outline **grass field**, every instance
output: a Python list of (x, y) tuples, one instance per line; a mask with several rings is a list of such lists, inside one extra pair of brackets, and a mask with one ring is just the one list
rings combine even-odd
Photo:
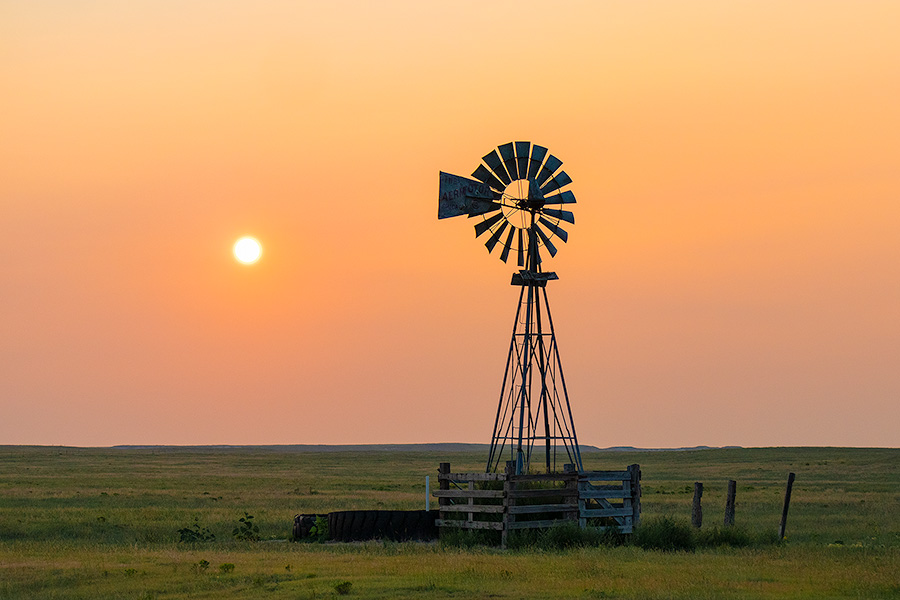
[[(0, 447), (0, 598), (330, 598), (340, 596), (374, 598), (900, 598), (900, 449), (791, 448), (589, 453), (584, 456), (587, 469), (619, 469), (633, 462), (642, 464), (644, 521), (665, 515), (688, 522), (694, 481), (704, 482), (704, 529), (722, 524), (727, 479), (738, 480), (736, 522), (757, 540), (771, 539), (778, 528), (787, 472), (797, 473), (785, 544), (759, 542), (747, 548), (705, 548), (692, 552), (647, 551), (633, 546), (579, 548), (565, 551), (466, 549), (433, 543), (304, 544), (286, 542), (294, 514), (351, 509), (423, 509), (425, 475), (436, 475), (439, 462), (450, 461), (453, 471), (483, 471), (481, 452), (294, 452), (253, 449), (84, 449), (45, 447)], [(231, 534), (245, 512), (253, 515), (262, 539), (258, 542), (236, 541)], [(215, 535), (215, 542), (180, 544), (178, 530), (196, 524)]]

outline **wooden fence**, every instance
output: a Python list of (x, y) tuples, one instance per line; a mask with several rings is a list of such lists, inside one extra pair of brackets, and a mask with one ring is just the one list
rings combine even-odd
[(640, 519), (640, 468), (636, 463), (621, 471), (601, 471), (527, 475), (484, 473), (451, 473), (449, 463), (440, 463), (439, 488), (432, 494), (439, 499), (439, 517), (436, 523), (439, 527), (497, 530), (501, 532), (501, 545), (505, 548), (509, 531), (519, 529), (548, 528), (565, 522), (576, 522), (582, 527), (614, 528), (623, 533), (631, 533)]

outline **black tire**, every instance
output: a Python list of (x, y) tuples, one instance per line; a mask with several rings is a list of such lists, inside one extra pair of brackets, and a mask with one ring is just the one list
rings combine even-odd
[(376, 511), (377, 515), (376, 516), (373, 537), (377, 539), (391, 539), (390, 534), (390, 527), (391, 515), (390, 511)]
[(341, 541), (346, 542), (352, 541), (354, 532), (355, 511), (344, 511), (344, 521), (342, 531)]
[(429, 511), (425, 511), (424, 523), (423, 530), (425, 534), (425, 539), (432, 540), (439, 538), (439, 530), (436, 524), (436, 520), (439, 518), (439, 510), (431, 510)]
[(421, 539), (420, 535), (421, 511), (408, 511), (406, 519), (406, 539), (413, 539), (411, 540)]
[(405, 522), (406, 514), (402, 511), (391, 511), (388, 534), (388, 538), (395, 541), (401, 541), (405, 533)]
[(337, 530), (337, 513), (331, 511), (327, 516), (329, 532), (328, 539), (333, 540), (338, 539), (336, 534)]
[(373, 539), (375, 525), (377, 518), (377, 511), (365, 511), (363, 514), (363, 520), (359, 529), (360, 539), (365, 540)]
[(346, 541), (345, 538), (348, 529), (347, 526), (347, 515), (346, 511), (341, 511), (336, 514), (336, 531), (332, 538), (336, 541)]

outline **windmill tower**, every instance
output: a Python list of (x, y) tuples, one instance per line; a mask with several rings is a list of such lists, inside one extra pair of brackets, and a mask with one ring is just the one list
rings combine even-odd
[(546, 290), (548, 282), (559, 279), (555, 273), (542, 270), (542, 251), (553, 257), (558, 252), (553, 239), (567, 242), (568, 234), (559, 224), (563, 222), (574, 224), (574, 214), (562, 206), (576, 203), (574, 193), (564, 189), (572, 180), (565, 171), (560, 170), (562, 163), (544, 147), (526, 142), (509, 142), (486, 154), (470, 179), (440, 172), (438, 219), (464, 215), (482, 218), (475, 226), (476, 238), (489, 233), (485, 245), (490, 253), (500, 246), (500, 259), (506, 263), (514, 251), (519, 269), (512, 277), (512, 285), (520, 288), (515, 320), (486, 468), (487, 472), (497, 471), (504, 461), (513, 461), (515, 475), (539, 470), (556, 471), (566, 464), (572, 464), (580, 472), (583, 468)]

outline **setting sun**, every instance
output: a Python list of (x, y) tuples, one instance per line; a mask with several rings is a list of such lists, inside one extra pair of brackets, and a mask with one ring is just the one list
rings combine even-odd
[(251, 264), (257, 262), (261, 256), (262, 250), (260, 243), (254, 237), (242, 237), (234, 244), (233, 251), (235, 258), (240, 262), (244, 264)]

